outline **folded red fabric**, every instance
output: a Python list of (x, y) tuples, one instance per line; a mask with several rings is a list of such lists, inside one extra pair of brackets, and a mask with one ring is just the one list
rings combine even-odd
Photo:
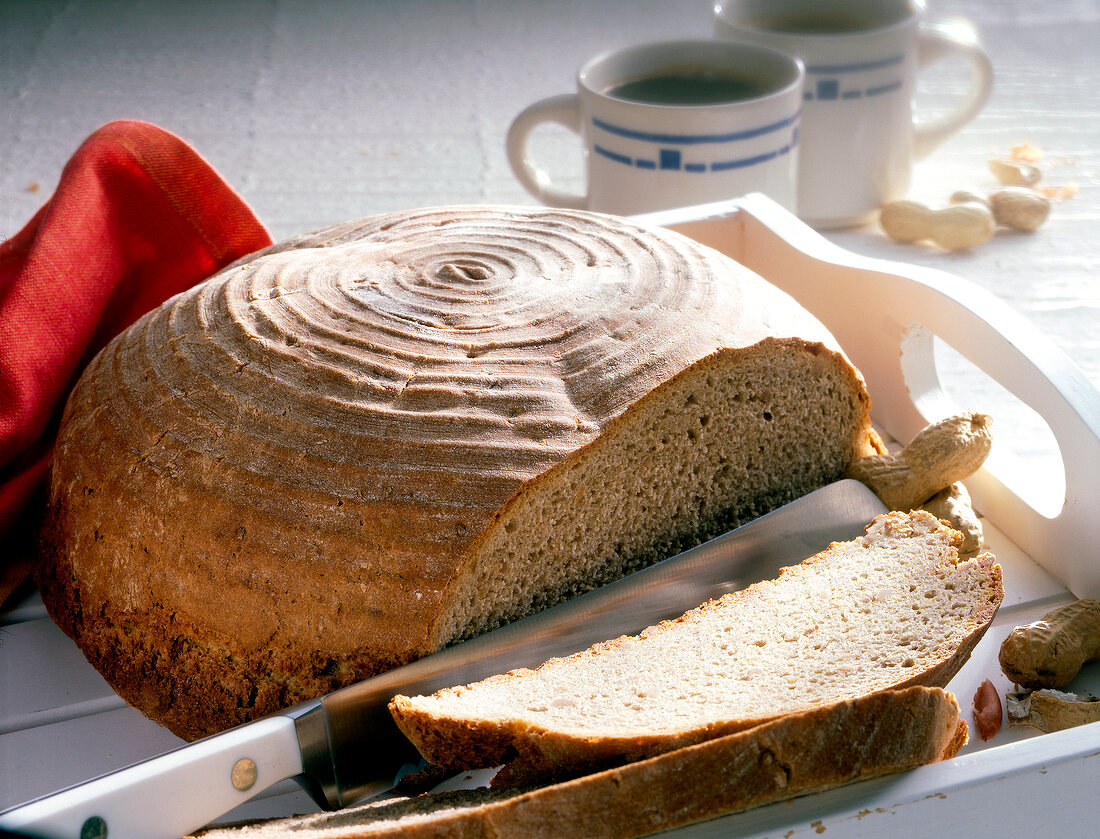
[(0, 547), (0, 598), (1, 605), (33, 567), (33, 535), (43, 507), (44, 485), (60, 413), (68, 393), (85, 365), (111, 338), (149, 310), (243, 256), (272, 242), (267, 231), (242, 199), (193, 148), (179, 138), (149, 123), (117, 120), (98, 129), (79, 148), (63, 170), (55, 193), (19, 233), (0, 244)]

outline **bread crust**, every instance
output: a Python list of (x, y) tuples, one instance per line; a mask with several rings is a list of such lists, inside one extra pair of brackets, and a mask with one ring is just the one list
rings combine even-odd
[[(464, 207), (387, 214), (331, 228), (260, 251), (151, 313), (112, 342), (89, 366), (68, 400), (56, 449), (38, 581), (49, 612), (124, 699), (186, 739), (200, 737), (378, 673), (621, 573), (734, 518), (756, 514), (841, 475), (848, 461), (878, 449), (862, 381), (825, 330), (784, 295), (720, 255), (678, 236), (595, 214), (525, 208)], [(471, 580), (500, 576), (502, 561), (481, 556), (487, 543), (502, 544), (509, 515), (557, 484), (558, 478), (690, 377), (708, 370), (734, 371), (765, 354), (837, 385), (846, 418), (819, 473), (803, 462), (790, 470), (809, 477), (713, 502), (716, 512), (680, 526), (668, 521), (630, 555), (618, 556), (611, 536), (600, 567), (578, 567), (572, 577), (517, 596), (510, 613), (476, 614), (485, 598)], [(586, 551), (564, 548), (530, 561), (534, 569), (571, 568)], [(591, 514), (593, 507), (571, 497), (560, 504), (563, 532)], [(755, 405), (745, 413), (747, 429), (765, 428)], [(684, 497), (711, 493), (700, 484), (682, 490)]]
[(368, 839), (432, 837), (522, 837), (532, 839), (585, 835), (624, 839), (640, 836), (859, 781), (907, 770), (954, 756), (966, 739), (966, 728), (954, 696), (938, 688), (912, 687), (882, 692), (791, 715), (740, 732), (641, 761), (553, 785), (502, 797), (499, 791), (486, 790), (381, 803), (341, 812), (215, 830), (201, 835), (208, 839), (293, 836), (303, 839)]

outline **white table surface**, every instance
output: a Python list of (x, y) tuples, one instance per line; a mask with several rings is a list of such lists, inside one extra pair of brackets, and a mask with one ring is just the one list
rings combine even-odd
[[(710, 3), (705, 0), (477, 0), (386, 2), (311, 2), (287, 0), (182, 3), (99, 0), (3, 0), (0, 14), (0, 238), (16, 233), (53, 190), (62, 166), (82, 140), (102, 123), (121, 118), (147, 119), (187, 139), (243, 196), (277, 239), (373, 212), (451, 203), (533, 203), (507, 168), (503, 140), (510, 118), (536, 98), (571, 91), (576, 66), (597, 51), (649, 39), (710, 35)], [(941, 205), (956, 188), (988, 193), (996, 188), (986, 159), (1025, 141), (1045, 150), (1049, 184), (1075, 182), (1080, 192), (1054, 208), (1047, 224), (1034, 235), (1002, 235), (972, 252), (956, 253), (890, 242), (873, 226), (826, 235), (856, 253), (945, 269), (985, 287), (1024, 314), (1076, 361), (1091, 382), (1100, 385), (1100, 119), (1100, 2), (1091, 0), (929, 0), (933, 14), (961, 14), (977, 22), (996, 69), (996, 87), (988, 107), (970, 126), (916, 166), (911, 197)], [(176, 739), (123, 705), (47, 618), (33, 595), (0, 614), (0, 808), (176, 744)], [(994, 646), (1010, 627), (1066, 596), (1061, 586), (989, 527), (1013, 591), (986, 645), (959, 676), (959, 695), (996, 671)], [(998, 435), (1035, 463), (1036, 475), (1058, 470), (1039, 420), (947, 353), (944, 382), (969, 404), (998, 417)], [(1002, 784), (999, 805), (956, 830), (937, 823), (938, 833), (969, 835), (996, 810), (1008, 837), (1052, 823), (1085, 828), (1097, 814), (1094, 759), (1079, 814), (1022, 804), (1013, 783)], [(573, 172), (572, 185), (581, 187), (580, 151), (572, 135), (547, 129), (538, 140), (546, 165)], [(944, 66), (926, 75), (917, 100), (923, 107), (940, 108), (960, 89), (959, 67)], [(791, 811), (804, 827), (844, 796), (803, 801)], [(272, 811), (310, 805), (305, 797), (284, 791)], [(1015, 729), (987, 746), (979, 741), (966, 748), (979, 751), (1028, 736)]]

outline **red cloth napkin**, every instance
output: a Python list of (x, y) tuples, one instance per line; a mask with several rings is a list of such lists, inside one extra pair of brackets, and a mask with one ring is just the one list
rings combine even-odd
[(107, 123), (85, 140), (63, 170), (56, 192), (19, 233), (0, 244), (0, 605), (25, 578), (33, 567), (35, 531), (44, 508), (44, 487), (58, 422), (65, 399), (86, 363), (115, 335), (147, 311), (241, 257), (271, 243), (271, 237), (246, 204), (195, 151), (181, 139), (153, 125), (133, 120)]

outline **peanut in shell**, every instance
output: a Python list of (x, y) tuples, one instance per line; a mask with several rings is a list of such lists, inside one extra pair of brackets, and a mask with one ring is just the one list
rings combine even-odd
[(966, 412), (929, 425), (921, 431), (899, 453), (875, 455), (854, 461), (848, 468), (846, 476), (858, 480), (871, 488), (890, 509), (901, 511), (916, 509), (941, 490), (970, 476), (982, 465), (992, 446), (992, 418), (986, 414)]
[(1016, 684), (1031, 689), (1064, 687), (1074, 678), (1085, 663), (1100, 658), (1100, 600), (1082, 599), (1048, 612), (1040, 620), (1013, 629), (1001, 645), (999, 659), (1003, 673)]

